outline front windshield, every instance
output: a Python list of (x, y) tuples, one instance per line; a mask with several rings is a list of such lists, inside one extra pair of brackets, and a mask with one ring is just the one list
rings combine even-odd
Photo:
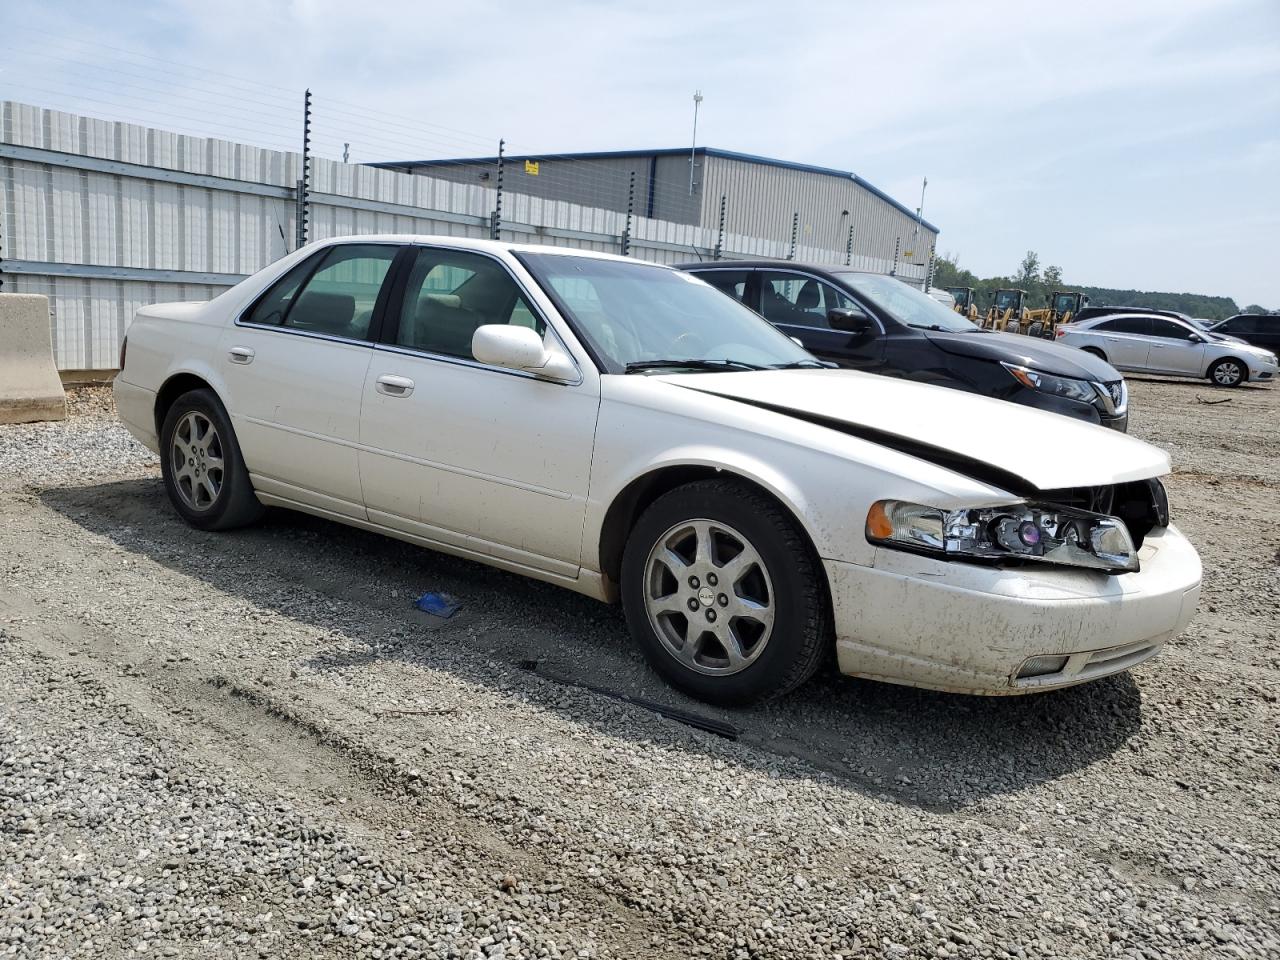
[(608, 372), (614, 373), (677, 361), (694, 361), (689, 368), (723, 366), (730, 368), (778, 367), (795, 365), (818, 366), (820, 362), (747, 307), (690, 274), (650, 264), (567, 255), (520, 252), (518, 256), (603, 361)]
[(893, 277), (874, 274), (850, 272), (836, 272), (836, 276), (848, 287), (903, 324), (920, 329), (956, 332), (976, 332), (980, 329), (961, 315), (918, 290)]

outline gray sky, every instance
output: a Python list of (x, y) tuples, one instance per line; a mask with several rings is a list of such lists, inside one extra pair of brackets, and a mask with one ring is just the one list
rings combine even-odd
[(336, 157), (349, 139), (354, 161), (492, 154), (500, 136), (514, 153), (682, 146), (689, 142), (694, 88), (703, 90), (699, 144), (853, 170), (913, 208), (918, 202), (921, 175), (929, 176), (924, 215), (943, 230), (938, 247), (981, 275), (1012, 272), (1028, 247), (1062, 268), (1068, 283), (1226, 295), (1280, 309), (1280, 0), (1161, 0), (885, 4), (860, 2), (611, 3), (379, 2), (235, 0), (144, 4), (9, 0), (0, 22), (0, 97), (286, 149), (296, 148), (300, 90), (314, 89), (317, 152)]

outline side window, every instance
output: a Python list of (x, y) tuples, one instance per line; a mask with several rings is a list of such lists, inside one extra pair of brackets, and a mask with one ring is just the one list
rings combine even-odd
[(1220, 332), (1228, 333), (1234, 335), (1262, 333), (1260, 318), (1244, 316), (1240, 316), (1225, 322), (1220, 329)]
[(304, 260), (289, 271), (273, 285), (266, 292), (243, 318), (244, 322), (265, 325), (280, 325), (289, 309), (300, 287), (316, 264), (318, 258), (313, 256)]
[(863, 312), (853, 300), (832, 286), (816, 279), (802, 275), (779, 272), (763, 272), (761, 276), (761, 288), (762, 314), (773, 323), (777, 323), (829, 329), (827, 314), (831, 309), (842, 308)]
[(1169, 339), (1190, 340), (1194, 335), (1192, 331), (1182, 325), (1163, 318), (1152, 318), (1151, 336)]
[(1096, 325), (1093, 329), (1109, 332), (1142, 335), (1148, 335), (1150, 331), (1150, 319), (1146, 317), (1122, 317), (1111, 320), (1104, 321)]
[(745, 303), (749, 275), (748, 271), (712, 270), (694, 274), (706, 282), (741, 302)]
[(475, 359), (470, 348), (476, 328), (490, 324), (511, 324), (529, 327), (542, 336), (545, 332), (545, 324), (525, 300), (513, 278), (501, 264), (485, 256), (461, 251), (422, 249), (418, 253), (408, 278), (395, 343), (402, 346), (465, 359)]
[(331, 248), (284, 313), (281, 325), (301, 331), (360, 340), (368, 338), (370, 322), (383, 282), (399, 248), (388, 245), (366, 244), (342, 244)]

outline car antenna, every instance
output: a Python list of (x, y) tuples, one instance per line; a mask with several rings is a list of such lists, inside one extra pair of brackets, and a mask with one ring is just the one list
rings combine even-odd
[(695, 254), (698, 258), (698, 262), (704, 262), (703, 257), (698, 249), (695, 244), (690, 244), (691, 249)]

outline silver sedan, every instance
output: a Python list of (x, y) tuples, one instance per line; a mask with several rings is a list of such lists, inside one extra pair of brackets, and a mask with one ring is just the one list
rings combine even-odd
[(1152, 314), (1131, 313), (1110, 315), (1059, 326), (1055, 334), (1060, 342), (1083, 349), (1107, 361), (1119, 370), (1203, 378), (1218, 386), (1236, 386), (1247, 381), (1272, 381), (1277, 377), (1277, 356), (1267, 349), (1198, 329), (1191, 323)]

